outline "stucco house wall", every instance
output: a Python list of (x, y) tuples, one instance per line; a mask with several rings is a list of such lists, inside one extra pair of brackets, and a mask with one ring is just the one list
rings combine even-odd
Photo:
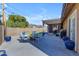
[(65, 19), (63, 23), (63, 29), (66, 29), (67, 31), (67, 19)]
[(77, 50), (79, 53), (79, 4), (77, 4), (76, 7), (78, 12), (77, 13)]
[(68, 28), (69, 27), (68, 24), (68, 19), (76, 9), (78, 11), (76, 12), (77, 14), (76, 18), (77, 17), (76, 21), (77, 19), (76, 24), (77, 24), (76, 27), (76, 34), (77, 32), (76, 37), (76, 46), (75, 51), (79, 52), (79, 35), (78, 37), (79, 33), (79, 4), (75, 4), (75, 5), (72, 9), (68, 14), (63, 23), (63, 28), (66, 29), (67, 29), (67, 33), (69, 33)]

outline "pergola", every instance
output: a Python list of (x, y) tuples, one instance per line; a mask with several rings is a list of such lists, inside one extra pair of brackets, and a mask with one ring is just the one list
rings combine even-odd
[(43, 27), (45, 23), (48, 27), (46, 28), (48, 28), (48, 32), (51, 33), (52, 33), (55, 28), (57, 28), (57, 30), (60, 30), (61, 26), (61, 20), (59, 19), (47, 19), (49, 20), (45, 20), (41, 21), (43, 22)]

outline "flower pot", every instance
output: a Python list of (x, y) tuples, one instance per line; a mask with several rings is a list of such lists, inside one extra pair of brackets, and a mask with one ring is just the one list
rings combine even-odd
[(72, 50), (74, 50), (75, 46), (75, 43), (73, 41), (69, 40), (65, 40), (64, 42), (67, 49)]
[(72, 50), (74, 50), (75, 46), (75, 42), (69, 39), (71, 38), (67, 37), (64, 37), (63, 40), (67, 49)]
[(70, 38), (66, 36), (63, 38), (63, 42), (64, 41), (70, 40)]
[(0, 56), (7, 56), (6, 51), (4, 50), (0, 50)]
[(11, 41), (11, 36), (5, 36), (4, 40), (7, 41), (5, 42)]

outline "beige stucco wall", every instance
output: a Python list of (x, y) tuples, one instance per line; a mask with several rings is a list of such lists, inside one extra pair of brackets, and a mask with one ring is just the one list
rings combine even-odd
[(67, 31), (67, 19), (65, 19), (65, 21), (63, 23), (63, 29), (66, 29)]
[(1, 45), (4, 39), (4, 27), (0, 25), (0, 45)]
[(76, 7), (77, 9), (77, 50), (79, 53), (79, 5), (78, 3)]
[(45, 29), (41, 28), (33, 28), (35, 29), (31, 28), (8, 28), (7, 26), (6, 31), (7, 32), (6, 35), (16, 36), (20, 35), (21, 32), (27, 32), (29, 35), (33, 32), (31, 31), (43, 32), (43, 29), (45, 32)]
[(78, 4), (76, 4), (73, 8), (68, 15), (67, 19), (66, 17), (63, 23), (63, 28), (66, 29), (67, 29), (68, 25), (68, 21), (67, 20), (75, 9), (77, 9)]
[(77, 34), (76, 39), (77, 37), (76, 42), (76, 51), (79, 52), (79, 4), (76, 4), (73, 8), (68, 15), (68, 16), (63, 23), (63, 25), (64, 29), (68, 29), (68, 18), (70, 17), (74, 10), (77, 10), (77, 29), (76, 27), (77, 31), (76, 30)]
[(71, 11), (69, 15), (70, 16), (74, 10), (77, 10), (77, 24), (76, 22), (77, 26), (76, 30), (77, 28), (76, 32), (77, 34), (76, 39), (76, 43), (75, 41), (76, 45), (76, 51), (79, 52), (79, 35), (78, 37), (79, 33), (79, 4), (76, 4), (72, 10)]

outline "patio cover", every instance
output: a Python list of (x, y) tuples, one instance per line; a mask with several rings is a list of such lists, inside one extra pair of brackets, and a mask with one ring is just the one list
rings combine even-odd
[(44, 24), (48, 24), (46, 25), (50, 24), (61, 24), (61, 20), (59, 19), (50, 19), (48, 20), (44, 20), (42, 21), (44, 26)]

